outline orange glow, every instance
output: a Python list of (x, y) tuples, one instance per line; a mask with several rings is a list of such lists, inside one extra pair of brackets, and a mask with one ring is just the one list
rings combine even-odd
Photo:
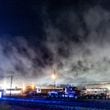
[(31, 86), (33, 90), (35, 89), (35, 85), (33, 83)]

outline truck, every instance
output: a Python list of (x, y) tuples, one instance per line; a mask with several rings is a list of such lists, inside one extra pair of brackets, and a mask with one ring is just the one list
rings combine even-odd
[(68, 86), (66, 87), (61, 91), (54, 91), (48, 92), (48, 97), (53, 98), (68, 98), (71, 99), (69, 98), (74, 99), (78, 99), (80, 91), (79, 93), (79, 91), (76, 87)]
[(109, 90), (106, 88), (86, 88), (82, 90), (80, 96), (81, 98), (86, 99), (109, 99), (110, 97)]
[(82, 88), (79, 89), (78, 87), (74, 87), (68, 86), (69, 87), (65, 87), (63, 91), (52, 91), (48, 93), (48, 96), (52, 98), (54, 97), (55, 98), (62, 98), (77, 99), (102, 99), (100, 100), (105, 99), (110, 99), (110, 91), (106, 88), (84, 88), (80, 89)]

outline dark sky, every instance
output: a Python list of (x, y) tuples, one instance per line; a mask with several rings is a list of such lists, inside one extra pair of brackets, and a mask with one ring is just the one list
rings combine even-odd
[(0, 34), (4, 34), (19, 35), (23, 35), (28, 36), (41, 35), (42, 27), (43, 23), (42, 22), (42, 16), (41, 18), (42, 12), (41, 13), (42, 9), (42, 2), (38, 1), (33, 1), (35, 0), (31, 1), (27, 0), (28, 1), (16, 0), (4, 0), (0, 2)]
[(52, 20), (54, 21), (56, 16), (58, 16), (59, 12), (60, 11), (64, 10), (64, 11), (69, 9), (71, 8), (75, 10), (76, 10), (76, 12), (80, 13), (83, 11), (88, 9), (88, 8), (97, 4), (101, 4), (101, 3), (105, 6), (109, 8), (108, 4), (109, 0), (73, 0), (1, 0), (0, 3), (0, 33), (1, 35), (6, 34), (10, 34), (14, 36), (16, 35), (31, 36), (36, 36), (36, 35), (41, 37), (43, 32), (43, 29), (44, 21), (46, 18), (45, 14), (43, 12), (45, 9), (46, 8), (48, 15), (51, 19)]

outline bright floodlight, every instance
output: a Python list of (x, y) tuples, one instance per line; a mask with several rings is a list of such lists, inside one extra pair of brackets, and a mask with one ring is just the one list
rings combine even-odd
[(56, 74), (52, 74), (52, 79), (55, 80), (56, 80)]
[(54, 90), (56, 86), (56, 81), (57, 77), (55, 73), (53, 73), (51, 77), (52, 77), (52, 79), (54, 82)]

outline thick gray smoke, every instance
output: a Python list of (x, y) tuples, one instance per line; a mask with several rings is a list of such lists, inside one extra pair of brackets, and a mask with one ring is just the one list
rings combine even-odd
[[(53, 82), (50, 77), (53, 71), (53, 68), (55, 68), (57, 75), (57, 80), (56, 82), (60, 84), (64, 83), (68, 84), (69, 83), (80, 84), (84, 83), (88, 83), (104, 81), (110, 81), (110, 43), (110, 12), (98, 6), (94, 7), (82, 12), (81, 16), (80, 16), (73, 10), (64, 10), (60, 11), (54, 21), (54, 23), (49, 17), (47, 12), (46, 14), (47, 18), (47, 22), (44, 23), (45, 36), (46, 40), (42, 42), (45, 47), (45, 49), (41, 51), (42, 50), (39, 51), (38, 47), (34, 48), (30, 45), (28, 40), (27, 40), (23, 37), (18, 36), (13, 39), (6, 40), (4, 37), (4, 39), (0, 39), (0, 71), (1, 79), (5, 79), (7, 82), (10, 80), (8, 76), (10, 76), (10, 73), (14, 73), (14, 79), (15, 85), (18, 84), (24, 83), (45, 84), (52, 84)], [(43, 53), (46, 48), (48, 55), (48, 59), (46, 56), (42, 57)]]
[[(10, 77), (12, 73), (14, 78), (13, 81), (13, 85), (14, 87), (19, 85), (26, 84), (31, 84), (35, 82), (40, 75), (39, 73), (43, 74), (41, 69), (38, 65), (36, 61), (36, 63), (34, 63), (36, 59), (37, 60), (41, 59), (40, 56), (39, 52), (35, 52), (35, 51), (23, 37), (18, 37), (20, 36), (16, 37), (12, 39), (0, 39), (0, 74), (1, 80), (2, 78), (5, 84), (9, 83), (7, 84), (8, 88), (10, 85)], [(3, 81), (1, 84), (3, 85)]]
[[(101, 81), (110, 81), (110, 68), (109, 70), (110, 64), (110, 16), (110, 12), (105, 10), (99, 6), (95, 6), (95, 7), (89, 9), (83, 12), (82, 20), (81, 21), (78, 15), (75, 11), (66, 10), (66, 11), (62, 13), (60, 11), (60, 15), (56, 18), (56, 22), (54, 23), (49, 23), (48, 27), (46, 28), (47, 38), (47, 42), (46, 44), (49, 49), (53, 54), (54, 60), (54, 64), (56, 65), (59, 77), (57, 82), (64, 83), (73, 83), (77, 84), (86, 83), (98, 83)], [(83, 23), (84, 25), (81, 24)]]

